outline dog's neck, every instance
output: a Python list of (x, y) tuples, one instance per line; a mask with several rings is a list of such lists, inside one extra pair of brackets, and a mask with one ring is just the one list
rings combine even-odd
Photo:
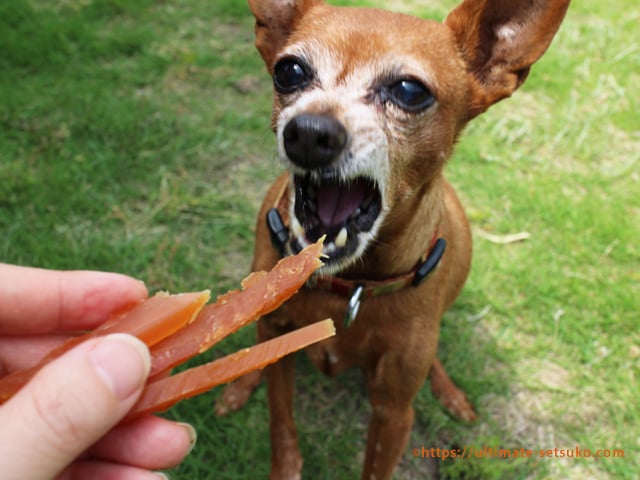
[(415, 267), (430, 246), (434, 235), (439, 229), (444, 213), (444, 178), (440, 175), (424, 184), (417, 190), (400, 199), (395, 199), (396, 204), (393, 209), (393, 217), (387, 217), (381, 227), (375, 243), (371, 244), (364, 254), (356, 263), (336, 275), (343, 278), (352, 279), (382, 280), (409, 272)]

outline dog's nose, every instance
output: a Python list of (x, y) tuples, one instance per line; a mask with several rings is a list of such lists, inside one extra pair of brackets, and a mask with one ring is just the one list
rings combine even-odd
[(324, 115), (300, 114), (291, 119), (284, 128), (283, 136), (285, 151), (292, 162), (301, 167), (307, 169), (326, 167), (341, 153), (347, 141), (347, 132), (344, 126), (339, 121), (332, 117)]

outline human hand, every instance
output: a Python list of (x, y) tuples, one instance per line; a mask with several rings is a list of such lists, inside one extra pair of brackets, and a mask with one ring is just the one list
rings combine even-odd
[[(140, 395), (150, 369), (150, 356), (146, 345), (132, 335), (114, 334), (85, 341), (42, 368), (31, 381), (0, 408), (0, 462), (3, 480), (71, 479), (76, 478), (135, 480), (163, 478), (155, 470), (169, 468), (179, 463), (195, 443), (195, 432), (192, 427), (152, 416), (146, 416), (127, 424), (117, 425)], [(111, 313), (146, 297), (148, 292), (142, 283), (122, 275), (89, 271), (60, 272), (0, 264), (0, 376), (33, 365), (49, 351), (64, 341), (72, 332), (94, 328), (105, 321)]]

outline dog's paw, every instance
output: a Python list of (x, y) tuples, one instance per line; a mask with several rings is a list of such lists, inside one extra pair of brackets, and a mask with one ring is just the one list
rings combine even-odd
[(450, 391), (447, 396), (442, 397), (439, 399), (444, 407), (450, 414), (459, 419), (468, 422), (472, 422), (477, 419), (477, 415), (473, 407), (464, 393), (461, 390), (457, 389), (454, 391)]
[(218, 416), (224, 416), (238, 410), (243, 407), (250, 397), (257, 386), (259, 385), (261, 377), (261, 371), (254, 371), (240, 378), (236, 381), (225, 388), (219, 398), (218, 398), (214, 407), (215, 414)]
[(301, 480), (302, 476), (301, 474), (303, 463), (303, 459), (296, 446), (295, 448), (286, 448), (280, 453), (276, 457), (272, 457), (272, 465), (269, 480)]
[(443, 366), (439, 360), (435, 357), (430, 372), (430, 384), (432, 392), (448, 412), (455, 417), (464, 421), (471, 422), (477, 420), (477, 415), (472, 405), (468, 400), (464, 392), (456, 386), (446, 373)]

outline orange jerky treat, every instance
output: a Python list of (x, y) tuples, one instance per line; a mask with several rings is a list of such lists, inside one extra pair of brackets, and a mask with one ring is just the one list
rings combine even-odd
[(123, 313), (101, 325), (92, 332), (93, 335), (105, 335), (111, 333), (128, 333), (137, 337), (150, 347), (172, 335), (193, 321), (210, 298), (210, 290), (205, 290), (200, 292), (176, 294), (171, 295), (164, 292), (160, 292), (136, 305), (133, 309)]
[(210, 298), (210, 292), (206, 290), (201, 292), (170, 295), (163, 292), (142, 301), (125, 311), (114, 314), (109, 320), (91, 332), (71, 338), (51, 351), (33, 367), (12, 373), (0, 379), (0, 404), (9, 398), (27, 382), (42, 366), (61, 355), (76, 345), (90, 338), (115, 333), (127, 333), (137, 336), (149, 346), (153, 345), (176, 332), (194, 319), (196, 315)]
[[(72, 338), (50, 352), (34, 367), (10, 374), (0, 379), (0, 404), (7, 400), (28, 381), (41, 367), (81, 342), (90, 338), (117, 332), (134, 334), (150, 347), (152, 358), (152, 373), (146, 385), (153, 388), (145, 411), (155, 411), (226, 381), (230, 373), (236, 376), (264, 366), (287, 354), (328, 336), (326, 328), (319, 327), (278, 342), (274, 340), (218, 361), (218, 366), (199, 370), (182, 372), (177, 380), (167, 383), (165, 379), (157, 380), (157, 374), (164, 372), (203, 352), (228, 335), (245, 325), (274, 310), (296, 293), (315, 270), (321, 266), (322, 240), (306, 248), (298, 254), (281, 260), (270, 272), (253, 273), (242, 282), (243, 290), (230, 292), (219, 297), (215, 304), (203, 307), (210, 297), (210, 291), (172, 295), (162, 293), (138, 303), (128, 310), (114, 314), (107, 322), (89, 333)], [(219, 365), (229, 365), (233, 358), (234, 367), (225, 371)]]
[(297, 292), (305, 283), (312, 273), (322, 265), (319, 258), (322, 254), (322, 241), (307, 247), (296, 255), (283, 258), (268, 272), (258, 272), (250, 274), (242, 283), (244, 290), (231, 291), (219, 297), (215, 304), (205, 306), (195, 320), (174, 335), (159, 343), (151, 349), (152, 359), (152, 377), (184, 362), (190, 358), (206, 350), (233, 332), (264, 315), (273, 311)]
[(125, 420), (131, 420), (145, 414), (163, 411), (170, 407), (179, 401), (205, 392), (218, 385), (229, 382), (254, 370), (263, 368), (285, 356), (335, 334), (335, 330), (332, 320), (328, 319), (302, 328), (224, 357), (206, 364), (193, 368), (166, 378), (159, 379), (147, 385), (140, 398), (131, 411), (126, 415)]

